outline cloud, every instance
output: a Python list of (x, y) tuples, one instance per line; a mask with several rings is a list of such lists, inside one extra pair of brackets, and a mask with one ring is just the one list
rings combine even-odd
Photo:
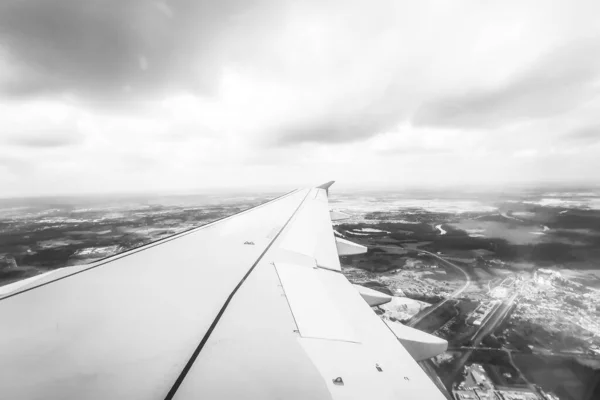
[(10, 173), (16, 176), (21, 176), (25, 174), (31, 174), (34, 170), (34, 165), (17, 157), (13, 156), (9, 154), (4, 154), (0, 153), (0, 167), (1, 167)]
[(53, 132), (45, 131), (32, 131), (28, 132), (21, 132), (8, 140), (7, 143), (9, 144), (26, 147), (37, 148), (50, 148), (70, 146), (80, 143), (80, 138), (76, 133), (65, 131), (57, 131)]
[(191, 87), (204, 92), (212, 91), (219, 75), (218, 50), (215, 45), (225, 28), (232, 23), (232, 18), (254, 4), (250, 1), (228, 0), (218, 2), (199, 0), (146, 1), (142, 0), (27, 0), (7, 0), (0, 3), (0, 44), (4, 45), (15, 62), (20, 64), (19, 74), (2, 85), (5, 92), (14, 95), (34, 95), (59, 91), (69, 91), (92, 97), (121, 96), (175, 87)]
[(456, 131), (452, 131), (433, 129), (425, 129), (419, 130), (407, 124), (392, 131), (383, 134), (377, 135), (367, 141), (367, 147), (371, 150), (382, 156), (404, 157), (438, 156), (454, 154), (463, 154), (468, 152), (472, 152), (477, 148), (477, 143), (475, 135), (463, 135)]
[(531, 119), (542, 119), (564, 113), (576, 108), (599, 94), (594, 84), (600, 77), (600, 42), (596, 40), (581, 40), (565, 45), (538, 59), (534, 64), (505, 83), (496, 87), (468, 91), (462, 94), (441, 97), (427, 102), (418, 111), (412, 121), (419, 126), (427, 126), (461, 128), (496, 128), (513, 123)]
[(294, 145), (300, 143), (341, 143), (358, 141), (394, 129), (407, 113), (407, 103), (398, 98), (398, 95), (390, 90), (379, 98), (373, 100), (371, 104), (361, 105), (351, 105), (341, 102), (336, 106), (327, 109), (323, 112), (303, 117), (295, 122), (293, 117), (287, 122), (277, 127), (277, 131), (272, 133), (276, 143), (282, 145)]
[(536, 149), (523, 149), (517, 151), (513, 153), (513, 157), (520, 158), (534, 158), (538, 156), (539, 156), (539, 151)]
[(84, 136), (80, 130), (82, 114), (76, 106), (40, 100), (30, 102), (0, 104), (0, 126), (4, 127), (0, 139), (0, 146), (5, 148), (9, 146), (29, 149), (60, 148), (78, 145), (84, 141)]
[(595, 124), (597, 125), (588, 126), (581, 128), (569, 133), (565, 137), (565, 139), (571, 142), (575, 142), (583, 144), (592, 144), (600, 142), (600, 124)]
[[(335, 179), (357, 185), (452, 184), (535, 180), (550, 176), (557, 179), (596, 179), (592, 172), (600, 168), (599, 148), (584, 141), (594, 133), (577, 133), (583, 127), (600, 126), (597, 71), (600, 71), (600, 26), (596, 21), (600, 5), (596, 0), (558, 0), (548, 7), (546, 0), (508, 0), (501, 2), (426, 0), (415, 2), (381, 0), (376, 7), (363, 0), (227, 0), (218, 2), (203, 0), (4, 0), (0, 4), (0, 151), (34, 168), (30, 174), (3, 167), (0, 185), (15, 194), (176, 189), (194, 187), (310, 184)], [(567, 158), (577, 157), (578, 166), (560, 169)], [(523, 157), (530, 148), (538, 152), (535, 157)]]

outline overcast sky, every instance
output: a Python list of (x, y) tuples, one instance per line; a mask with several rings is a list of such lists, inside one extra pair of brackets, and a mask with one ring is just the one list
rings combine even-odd
[(309, 1), (87, 0), (1, 0), (0, 9), (0, 197), (47, 194), (146, 191), (175, 191), (219, 187), (289, 187), (336, 179), (341, 186), (433, 186), (553, 182), (600, 183), (600, 1), (452, 0)]

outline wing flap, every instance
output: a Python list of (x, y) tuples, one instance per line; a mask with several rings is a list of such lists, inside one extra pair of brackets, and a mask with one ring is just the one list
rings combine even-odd
[(336, 293), (330, 293), (321, 280), (317, 269), (309, 265), (302, 265), (276, 262), (275, 266), (301, 336), (307, 338), (315, 338), (355, 342), (360, 342), (359, 338), (340, 312), (330, 297)]
[(297, 327), (282, 288), (274, 265), (266, 260), (259, 264), (235, 296), (174, 396), (174, 400), (201, 399), (280, 399), (298, 400), (311, 399), (319, 400), (332, 399), (321, 375), (299, 341)]

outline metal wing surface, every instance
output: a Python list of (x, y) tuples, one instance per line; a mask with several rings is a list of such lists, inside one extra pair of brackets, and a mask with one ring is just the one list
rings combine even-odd
[(342, 274), (330, 218), (327, 192), (329, 185), (294, 191), (272, 201), (233, 216), (85, 266), (65, 268), (26, 283), (0, 296), (0, 397), (10, 399), (405, 399), (440, 399), (444, 398), (395, 336)]

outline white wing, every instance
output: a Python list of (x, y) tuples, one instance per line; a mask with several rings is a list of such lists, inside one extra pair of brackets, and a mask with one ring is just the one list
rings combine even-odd
[(444, 398), (383, 321), (375, 313), (341, 273), (329, 214), (327, 186), (298, 190), (247, 211), (87, 266), (66, 268), (22, 285), (0, 299), (0, 390), (4, 399), (368, 399), (440, 399)]

